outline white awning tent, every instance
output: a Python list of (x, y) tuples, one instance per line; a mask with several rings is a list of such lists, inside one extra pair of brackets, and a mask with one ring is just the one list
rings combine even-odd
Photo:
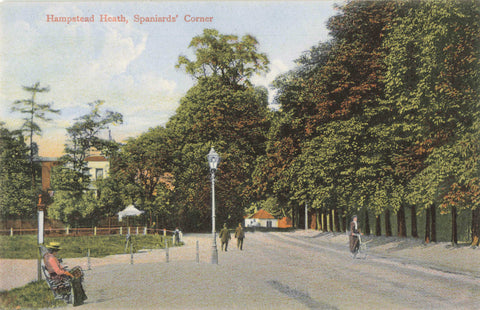
[(133, 205), (129, 205), (123, 210), (119, 212), (118, 211), (119, 221), (123, 221), (122, 220), (123, 217), (132, 216), (137, 216), (142, 214), (146, 211), (139, 210)]

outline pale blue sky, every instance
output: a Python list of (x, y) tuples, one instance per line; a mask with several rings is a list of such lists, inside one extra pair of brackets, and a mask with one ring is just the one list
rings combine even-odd
[[(117, 111), (124, 115), (124, 124), (112, 128), (112, 135), (117, 141), (136, 136), (151, 127), (165, 124), (178, 106), (179, 100), (195, 82), (182, 71), (174, 68), (178, 55), (192, 56), (188, 46), (192, 37), (201, 34), (204, 28), (214, 28), (225, 34), (245, 35), (250, 34), (256, 37), (259, 42), (259, 51), (267, 54), (271, 62), (271, 71), (267, 75), (254, 78), (255, 85), (268, 86), (276, 76), (293, 68), (295, 59), (312, 46), (329, 39), (326, 24), (328, 18), (336, 14), (334, 4), (342, 1), (231, 1), (217, 2), (181, 1), (117, 2), (113, 1), (97, 2), (0, 2), (0, 120), (6, 122), (9, 129), (20, 127), (20, 115), (10, 112), (11, 103), (17, 99), (26, 99), (29, 95), (21, 89), (21, 85), (31, 85), (38, 81), (51, 89), (49, 93), (38, 97), (38, 102), (53, 102), (55, 108), (62, 110), (62, 114), (54, 117), (54, 123), (42, 124), (43, 136), (35, 138), (40, 146), (40, 156), (61, 156), (66, 133), (64, 129), (73, 123), (73, 119), (87, 113), (87, 103), (100, 99), (105, 101), (104, 108)], [(47, 22), (47, 14), (58, 16), (95, 16), (95, 23), (57, 23)], [(140, 24), (133, 21), (135, 13), (142, 16), (178, 16), (176, 23), (156, 23)], [(130, 23), (99, 23), (101, 13), (116, 16), (123, 14)], [(186, 23), (183, 18), (187, 14), (194, 16), (213, 16), (212, 23)]]

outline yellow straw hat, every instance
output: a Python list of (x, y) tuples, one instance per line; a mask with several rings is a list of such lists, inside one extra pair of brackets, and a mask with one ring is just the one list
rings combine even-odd
[(46, 248), (51, 250), (55, 250), (57, 251), (61, 249), (60, 244), (61, 243), (55, 242), (51, 242), (45, 246)]

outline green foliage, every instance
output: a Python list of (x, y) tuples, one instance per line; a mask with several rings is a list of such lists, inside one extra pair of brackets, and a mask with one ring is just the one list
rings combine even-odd
[(28, 155), (28, 149), (20, 132), (11, 132), (0, 123), (0, 190), (2, 193), (0, 196), (0, 218), (17, 217), (31, 217), (34, 210), (33, 206), (34, 202), (35, 193), (32, 189), (29, 160)]
[[(88, 221), (93, 224), (100, 219), (103, 211), (111, 212), (112, 207), (105, 198), (106, 192), (103, 196), (99, 195), (102, 200), (97, 201), (97, 194), (93, 189), (88, 172), (87, 164), (85, 160), (92, 148), (102, 151), (106, 155), (114, 155), (119, 147), (117, 143), (99, 137), (101, 131), (107, 129), (110, 124), (122, 123), (123, 119), (122, 115), (116, 112), (108, 111), (101, 113), (100, 108), (103, 103), (101, 100), (90, 104), (92, 110), (87, 114), (79, 117), (73, 125), (67, 129), (68, 134), (71, 139), (71, 144), (65, 145), (65, 151), (66, 155), (62, 157), (63, 166), (57, 166), (52, 169), (52, 177), (51, 182), (52, 188), (55, 192), (54, 203), (48, 207), (48, 215), (53, 218), (62, 221), (71, 225), (78, 225), (79, 221), (83, 222)], [(108, 183), (101, 184), (105, 187)]]
[(191, 41), (189, 47), (194, 49), (196, 58), (193, 62), (185, 56), (180, 56), (176, 65), (177, 68), (183, 67), (187, 73), (198, 79), (212, 76), (219, 77), (225, 84), (236, 85), (251, 85), (249, 78), (255, 74), (268, 71), (268, 66), (269, 62), (267, 56), (263, 53), (258, 53), (257, 48), (258, 42), (252, 35), (245, 35), (240, 39), (235, 35), (226, 35), (220, 34), (216, 29), (204, 29), (203, 35), (194, 37)]
[(134, 204), (142, 210), (147, 212), (151, 223), (155, 217), (166, 217), (170, 215), (171, 193), (173, 188), (172, 167), (172, 152), (173, 146), (165, 128), (159, 126), (150, 130), (136, 138), (131, 138), (112, 159), (112, 168), (110, 172), (110, 177), (99, 184), (100, 194), (99, 198), (103, 209), (112, 214), (121, 206)]
[(479, 119), (479, 97), (480, 81), (478, 76), (479, 64), (478, 49), (480, 45), (479, 6), (473, 1), (438, 1), (434, 2), (407, 2), (400, 5), (401, 15), (395, 19), (384, 43), (390, 49), (386, 61), (387, 66), (386, 83), (386, 101), (398, 112), (393, 126), (401, 134), (396, 142), (400, 151), (394, 160), (396, 173), (408, 181), (408, 202), (423, 206), (443, 203), (445, 213), (449, 206), (461, 206), (461, 208), (475, 208), (473, 201), (478, 201), (478, 158), (473, 147), (475, 133), (474, 125)]
[(39, 309), (63, 307), (66, 306), (66, 302), (59, 300), (55, 300), (51, 291), (45, 280), (32, 282), (22, 287), (13, 289), (9, 291), (4, 291), (0, 292), (0, 308), (5, 309)]
[(65, 162), (71, 165), (74, 170), (85, 173), (86, 165), (85, 159), (88, 155), (90, 150), (93, 148), (99, 151), (106, 155), (110, 155), (118, 149), (118, 145), (112, 141), (100, 138), (101, 131), (107, 129), (111, 125), (119, 124), (123, 123), (123, 115), (117, 112), (106, 111), (102, 114), (100, 110), (101, 105), (103, 105), (103, 101), (99, 100), (88, 104), (91, 108), (90, 112), (76, 119), (76, 121), (71, 127), (67, 128), (67, 132), (70, 139), (70, 144), (66, 144), (65, 149), (66, 155), (61, 159)]
[(197, 59), (193, 62), (181, 55), (177, 67), (185, 66), (187, 72), (197, 78), (197, 84), (190, 89), (182, 100), (176, 114), (171, 118), (166, 127), (175, 147), (173, 154), (175, 185), (172, 204), (176, 208), (179, 219), (190, 229), (196, 230), (205, 229), (210, 225), (211, 205), (209, 174), (206, 156), (209, 150), (213, 145), (222, 158), (216, 176), (216, 213), (218, 223), (226, 222), (235, 225), (242, 220), (245, 207), (249, 205), (252, 198), (250, 194), (252, 187), (251, 178), (256, 158), (264, 153), (266, 134), (268, 130), (268, 108), (267, 93), (265, 89), (251, 87), (248, 79), (255, 73), (260, 73), (267, 70), (268, 60), (265, 55), (256, 52), (257, 42), (252, 36), (244, 36), (240, 42), (236, 36), (219, 34), (216, 30), (207, 29), (202, 36), (193, 38), (190, 47), (194, 47)]
[(93, 191), (79, 192), (64, 190), (55, 191), (54, 203), (48, 207), (48, 216), (54, 219), (60, 220), (71, 225), (77, 225), (85, 219), (92, 219), (95, 223), (95, 218), (93, 217), (93, 213), (97, 208), (97, 200)]

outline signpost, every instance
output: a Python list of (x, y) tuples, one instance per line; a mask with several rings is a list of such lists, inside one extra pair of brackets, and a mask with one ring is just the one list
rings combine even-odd
[(38, 281), (42, 280), (41, 261), (42, 257), (41, 245), (43, 245), (44, 241), (44, 218), (45, 204), (43, 200), (42, 194), (39, 195), (39, 200), (37, 205), (38, 221), (38, 244), (39, 254), (37, 266), (37, 275)]

